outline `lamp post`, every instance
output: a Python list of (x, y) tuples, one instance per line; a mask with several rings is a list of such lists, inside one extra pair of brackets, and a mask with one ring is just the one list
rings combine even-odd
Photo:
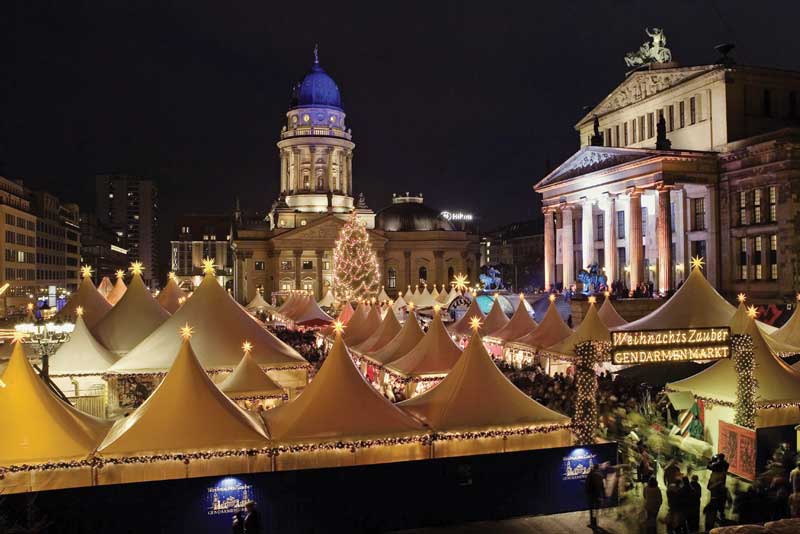
[(75, 327), (74, 323), (64, 322), (59, 323), (40, 321), (23, 323), (15, 325), (15, 330), (26, 335), (32, 344), (36, 344), (36, 349), (41, 359), (41, 367), (39, 371), (40, 376), (45, 383), (57, 394), (64, 400), (68, 402), (66, 397), (62, 391), (52, 382), (49, 376), (49, 359), (64, 342), (68, 341)]

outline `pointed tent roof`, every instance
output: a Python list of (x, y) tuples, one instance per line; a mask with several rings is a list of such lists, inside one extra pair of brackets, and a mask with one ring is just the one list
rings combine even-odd
[(507, 324), (487, 337), (504, 342), (512, 341), (533, 332), (538, 326), (534, 319), (530, 315), (524, 298), (520, 298), (519, 304), (512, 317)]
[(502, 308), (498, 298), (495, 296), (491, 309), (485, 320), (481, 326), (480, 331), (481, 335), (490, 335), (499, 330), (508, 324), (509, 320)]
[(457, 298), (462, 295), (454, 288), (453, 286), (447, 296), (447, 298), (442, 301), (443, 305), (448, 306)]
[[(751, 318), (742, 333), (750, 335), (753, 340), (755, 356), (756, 402), (800, 402), (800, 374), (771, 353), (763, 334)], [(727, 402), (735, 402), (738, 376), (733, 360), (729, 358), (718, 361), (711, 366), (692, 376), (680, 381), (667, 384), (668, 388), (677, 391), (688, 391), (699, 397)]]
[(391, 341), (379, 349), (365, 354), (370, 359), (381, 365), (389, 363), (406, 354), (417, 345), (424, 335), (423, 331), (420, 327), (415, 313), (411, 312), (403, 325), (402, 329)]
[(5, 387), (0, 387), (0, 427), (2, 431), (0, 442), (0, 465), (52, 461), (56, 459), (82, 459), (92, 454), (110, 427), (110, 423), (83, 413), (57, 398), (35, 372), (25, 354), (21, 343), (17, 342), (14, 347), (10, 361), (2, 376)]
[(569, 424), (569, 418), (547, 408), (530, 398), (512, 384), (495, 365), (486, 351), (479, 335), (475, 333), (456, 364), (442, 382), (423, 394), (398, 404), (404, 410), (420, 418), (435, 430), (445, 431), (515, 425)]
[(337, 335), (331, 350), (314, 379), (295, 401), (277, 407), (261, 414), (273, 439), (286, 440), (349, 438), (375, 435), (398, 434), (423, 431), (423, 425), (393, 405), (370, 385), (356, 368), (348, 352), (341, 335)]
[(555, 304), (555, 299), (551, 299), (546, 313), (536, 330), (522, 337), (515, 340), (511, 343), (525, 346), (537, 350), (552, 346), (569, 337), (573, 332), (566, 324), (561, 317)]
[(310, 297), (303, 293), (295, 294), (291, 302), (287, 303), (286, 307), (279, 311), (279, 314), (293, 321), (299, 311), (300, 312), (306, 305)]
[(379, 328), (381, 321), (381, 314), (378, 305), (369, 307), (366, 317), (357, 324), (353, 324), (352, 319), (349, 328), (345, 330), (343, 337), (346, 342), (355, 346), (363, 342)]
[(381, 290), (377, 298), (377, 303), (382, 303), (391, 300), (386, 292), (384, 286), (381, 286)]
[(436, 286), (436, 284), (433, 285), (433, 290), (430, 292), (432, 297), (434, 300), (434, 301), (438, 302), (439, 292)]
[(110, 280), (108, 276), (104, 276), (101, 281), (97, 288), (98, 292), (104, 297), (107, 297), (113, 288), (113, 284)]
[(429, 308), (433, 307), (436, 303), (428, 289), (426, 285), (422, 292), (417, 296), (415, 296), (414, 304), (419, 308)]
[(219, 284), (213, 274), (206, 274), (201, 284), (181, 308), (109, 370), (120, 374), (160, 371), (170, 368), (182, 341), (173, 333), (186, 323), (194, 326), (193, 348), (204, 369), (223, 368), (234, 368), (241, 360), (240, 346), (243, 340), (250, 340), (254, 346), (252, 355), (258, 364), (267, 368), (289, 367), (307, 363), (295, 350), (278, 339), (241, 307)]
[(800, 346), (800, 312), (798, 312), (800, 305), (796, 305), (791, 317), (782, 327), (772, 334), (772, 336), (775, 340), (794, 345)]
[(552, 346), (547, 348), (547, 352), (570, 356), (575, 356), (575, 347), (579, 344), (586, 341), (611, 341), (611, 335), (608, 328), (602, 321), (599, 316), (598, 310), (592, 297), (590, 296), (589, 307), (584, 318), (578, 327), (568, 337)]
[(117, 361), (118, 357), (101, 345), (90, 332), (84, 320), (83, 316), (79, 316), (76, 322), (75, 327), (68, 341), (61, 345), (50, 359), (49, 366), (50, 376), (82, 375), (91, 374), (101, 374)]
[(404, 293), (403, 298), (406, 302), (407, 303), (413, 301), (414, 297), (414, 293), (411, 290), (411, 286), (409, 285), (407, 290), (405, 294)]
[[(448, 303), (449, 294), (447, 290), (446, 285), (443, 285), (441, 290), (436, 298), (437, 302), (444, 304)], [(454, 288), (451, 287), (450, 292), (454, 292)]]
[(637, 320), (621, 326), (617, 330), (669, 329), (699, 327), (716, 327), (728, 325), (735, 311), (734, 307), (723, 298), (711, 285), (707, 280), (699, 267), (693, 267), (689, 276), (681, 287), (662, 305), (651, 313)]
[(86, 325), (91, 329), (108, 313), (111, 308), (111, 304), (97, 291), (90, 277), (86, 276), (83, 279), (77, 291), (73, 293), (64, 307), (55, 316), (57, 320), (70, 320), (74, 321), (77, 316), (77, 311), (78, 305), (84, 309)]
[(247, 310), (252, 310), (265, 309), (271, 306), (263, 299), (263, 298), (260, 292), (256, 290), (256, 293), (252, 300), (245, 306)]
[[(771, 335), (765, 332), (764, 324), (757, 321), (755, 321), (764, 338), (772, 352), (778, 355), (788, 355), (800, 353), (800, 347), (795, 346), (783, 341), (776, 339), (774, 335)], [(746, 328), (750, 321), (745, 304), (744, 300), (741, 300), (729, 324), (732, 334), (742, 333)]]
[(119, 302), (124, 295), (127, 290), (124, 280), (122, 276), (118, 276), (113, 288), (109, 294), (106, 297), (107, 300), (112, 306)]
[(360, 353), (368, 352), (377, 350), (383, 347), (393, 339), (400, 331), (402, 327), (396, 317), (395, 313), (386, 313), (380, 326), (376, 331), (365, 340), (358, 345), (353, 347), (353, 350)]
[(144, 403), (126, 418), (119, 420), (108, 434), (99, 448), (101, 454), (124, 455), (171, 451), (205, 450), (218, 448), (235, 449), (263, 447), (267, 437), (256, 421), (229, 399), (211, 380), (201, 366), (188, 339), (179, 340), (180, 346), (169, 371), (162, 382)]
[(186, 293), (180, 288), (175, 280), (170, 275), (163, 290), (160, 291), (157, 298), (157, 302), (168, 312), (171, 314), (175, 312), (181, 305), (180, 298), (186, 298)]
[(610, 330), (621, 326), (627, 324), (627, 322), (616, 310), (611, 301), (610, 297), (606, 295), (605, 299), (598, 311), (598, 315), (602, 321)]
[(296, 296), (295, 292), (292, 291), (287, 298), (278, 308), (277, 313), (282, 314), (284, 313), (284, 311), (291, 307), (295, 300)]
[(329, 308), (334, 305), (335, 301), (332, 291), (328, 289), (318, 303), (319, 307), (325, 307)]
[(457, 321), (449, 327), (450, 333), (454, 335), (467, 336), (471, 336), (472, 330), (469, 323), (472, 317), (478, 317), (483, 325), (485, 317), (478, 304), (477, 298), (473, 296), (469, 306), (465, 314)]
[(415, 376), (437, 374), (445, 374), (451, 370), (461, 355), (461, 349), (454, 343), (441, 320), (440, 312), (436, 312), (427, 332), (414, 348), (404, 355), (385, 366), (391, 371), (404, 376)]
[(413, 289), (412, 296), (413, 302), (414, 300), (415, 305), (417, 304), (416, 301), (420, 297), (421, 293), (420, 293), (418, 285), (415, 285)]
[[(354, 311), (352, 307), (349, 302), (345, 302), (345, 304), (339, 313), (337, 320), (343, 324), (343, 325), (347, 325), (354, 314)], [(332, 336), (334, 332), (333, 325), (329, 325), (331, 326), (326, 327), (321, 330), (321, 333), (326, 336)]]
[(309, 296), (303, 309), (297, 311), (294, 315), (294, 323), (300, 326), (313, 327), (318, 327), (331, 324), (334, 320), (328, 314), (321, 310), (313, 296)]
[(144, 284), (140, 275), (134, 273), (128, 289), (120, 300), (95, 327), (93, 331), (98, 341), (111, 351), (117, 354), (126, 354), (162, 324), (170, 315), (153, 297)]
[(407, 306), (407, 303), (402, 295), (398, 295), (397, 299), (393, 302), (391, 307), (392, 309), (395, 313), (396, 314), (401, 312), (403, 308)]
[(265, 395), (279, 397), (283, 396), (283, 389), (273, 381), (258, 365), (253, 359), (247, 350), (238, 365), (231, 374), (227, 376), (223, 382), (219, 384), (219, 389), (229, 397), (235, 399), (238, 397), (257, 395)]

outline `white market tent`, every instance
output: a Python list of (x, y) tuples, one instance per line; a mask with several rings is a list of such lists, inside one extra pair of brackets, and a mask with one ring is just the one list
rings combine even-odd
[(112, 306), (119, 302), (124, 295), (127, 289), (123, 279), (124, 275), (124, 271), (117, 271), (117, 279), (113, 288), (110, 293), (106, 295), (106, 299)]
[(209, 378), (194, 353), (188, 338), (182, 341), (178, 338), (180, 345), (171, 368), (162, 382), (144, 403), (127, 417), (118, 421), (101, 444), (98, 452), (103, 456), (135, 456), (158, 453), (205, 451), (215, 449), (235, 449), (264, 447), (268, 438), (255, 418), (249, 415), (228, 398)]
[(414, 298), (414, 294), (411, 289), (411, 286), (409, 285), (406, 292), (403, 296), (403, 300), (404, 299), (406, 303), (411, 302), (412, 302)]
[(108, 276), (104, 276), (101, 281), (97, 288), (98, 292), (104, 297), (107, 297), (113, 288), (113, 284), (110, 280)]
[[(785, 324), (776, 331), (772, 333), (772, 337), (776, 340), (796, 346), (800, 346), (800, 314), (798, 311), (800, 305), (796, 305), (791, 317)], [(798, 304), (800, 304), (800, 296), (798, 296)]]
[(111, 309), (111, 304), (98, 292), (89, 276), (84, 277), (77, 291), (71, 295), (67, 303), (55, 316), (56, 320), (65, 321), (75, 321), (77, 317), (77, 308), (82, 306), (85, 316), (85, 322), (91, 330)]
[(489, 313), (481, 325), (479, 332), (482, 336), (491, 335), (507, 325), (509, 320), (502, 308), (498, 296), (496, 295)]
[(380, 349), (363, 354), (368, 359), (380, 366), (382, 366), (404, 355), (416, 346), (424, 336), (415, 313), (411, 311), (403, 326), (399, 333), (389, 342)]
[[(755, 370), (756, 428), (794, 424), (800, 423), (800, 373), (790, 367), (771, 352), (762, 331), (751, 318), (742, 333), (749, 335), (753, 341), (755, 357)], [(707, 401), (705, 411), (705, 424), (707, 440), (717, 449), (718, 425), (719, 420), (733, 423), (734, 419), (734, 404), (737, 398), (738, 375), (733, 359), (729, 358), (718, 361), (702, 371), (688, 378), (667, 384), (667, 390), (691, 392), (695, 397)]]
[(537, 352), (557, 344), (571, 335), (572, 331), (563, 320), (555, 304), (555, 297), (552, 297), (546, 313), (538, 327), (532, 332), (505, 345), (503, 354), (506, 361), (518, 365), (533, 363), (533, 357)]
[[(438, 432), (461, 432), (479, 429), (501, 428), (505, 430), (519, 429), (520, 433), (473, 441), (467, 450), (464, 443), (444, 441), (436, 443), (436, 448), (456, 449), (452, 453), (473, 454), (511, 450), (566, 446), (571, 444), (572, 436), (567, 426), (570, 422), (569, 418), (543, 406), (516, 388), (494, 364), (482, 343), (479, 335), (475, 332), (457, 363), (445, 378), (426, 393), (398, 404), (400, 408), (414, 415)], [(524, 429), (538, 428), (538, 433), (526, 433)]]
[(398, 298), (392, 303), (391, 308), (395, 315), (398, 316), (402, 314), (404, 309), (407, 305), (407, 303), (402, 295), (398, 295)]
[(453, 324), (448, 327), (449, 332), (454, 335), (464, 337), (469, 337), (472, 332), (470, 321), (473, 317), (477, 317), (481, 322), (482, 326), (486, 318), (478, 305), (477, 298), (473, 297), (467, 310), (463, 316)]
[(331, 317), (320, 308), (313, 296), (309, 296), (306, 300), (305, 305), (302, 309), (298, 309), (293, 315), (292, 320), (295, 325), (310, 328), (317, 328), (329, 325), (335, 320)]
[(387, 293), (386, 294), (384, 286), (381, 286), (381, 290), (377, 298), (377, 302), (379, 303), (383, 303), (391, 300)]
[(260, 291), (256, 291), (256, 293), (252, 300), (244, 307), (249, 311), (263, 311), (272, 307), (263, 299)]
[(125, 355), (162, 324), (166, 321), (170, 314), (154, 299), (142, 280), (141, 275), (135, 272), (127, 290), (119, 301), (92, 330), (97, 340), (112, 352), (120, 356)]
[(172, 276), (169, 276), (166, 284), (163, 290), (160, 291), (157, 297), (157, 301), (168, 313), (173, 314), (181, 306), (182, 298), (184, 302), (187, 297), (186, 293), (180, 288), (175, 280)]
[(378, 350), (387, 344), (399, 333), (402, 328), (394, 313), (386, 313), (379, 328), (365, 340), (351, 349), (355, 352), (360, 353), (365, 353)]
[(598, 314), (603, 323), (610, 329), (615, 329), (628, 323), (616, 310), (608, 294), (606, 294), (604, 301), (598, 311)]
[(82, 389), (105, 383), (100, 377), (111, 365), (118, 361), (118, 357), (96, 340), (86, 325), (83, 315), (79, 315), (69, 340), (62, 344), (50, 359), (49, 364), (49, 372), (50, 376), (62, 391), (66, 392), (75, 387), (71, 382), (70, 377), (77, 379)]
[(420, 309), (428, 308), (432, 308), (437, 303), (434, 299), (428, 289), (426, 285), (422, 292), (417, 296), (416, 294), (413, 301), (416, 307)]
[(335, 302), (332, 290), (328, 289), (324, 295), (318, 303), (320, 307), (330, 308), (334, 306)]
[[(762, 334), (770, 349), (775, 354), (781, 356), (786, 356), (800, 353), (800, 347), (795, 346), (783, 341), (777, 339), (772, 335), (766, 333), (761, 323), (755, 321), (762, 333)], [(739, 304), (729, 324), (732, 334), (742, 333), (746, 328), (751, 320), (748, 315), (743, 296), (741, 295)]]
[(586, 315), (578, 327), (567, 337), (561, 341), (545, 349), (548, 353), (560, 356), (565, 356), (571, 359), (575, 357), (575, 350), (578, 345), (587, 341), (596, 341), (611, 342), (611, 335), (609, 329), (601, 320), (595, 303), (592, 297), (590, 297), (589, 306)]
[(366, 315), (362, 318), (358, 318), (358, 310), (347, 326), (343, 335), (344, 341), (349, 344), (355, 346), (363, 342), (375, 332), (379, 328), (381, 321), (380, 307), (376, 306), (365, 306)]
[[(16, 342), (8, 365), (1, 378), (5, 387), (0, 387), (0, 428), (2, 432), (0, 442), (0, 466), (5, 467), (22, 464), (45, 463), (55, 459), (82, 461), (87, 459), (94, 451), (112, 424), (87, 415), (60, 400), (45, 384), (36, 373), (24, 353), (21, 343)], [(7, 472), (5, 478), (0, 480), (0, 488), (22, 485), (33, 491), (78, 485), (89, 485), (91, 481), (91, 470), (87, 468), (44, 473), (37, 474), (25, 471), (19, 473)]]
[(431, 297), (433, 298), (435, 302), (439, 302), (438, 300), (439, 296), (439, 292), (437, 288), (436, 284), (433, 285), (433, 290), (429, 293), (431, 293)]
[(517, 308), (507, 324), (494, 332), (484, 337), (484, 341), (499, 344), (501, 344), (518, 339), (534, 331), (538, 326), (529, 313), (527, 303), (524, 298), (520, 298)]
[(232, 400), (239, 401), (269, 399), (281, 399), (285, 396), (283, 389), (272, 380), (258, 365), (246, 350), (240, 362), (231, 374), (226, 377), (224, 381), (219, 384), (219, 389)]
[(254, 346), (252, 356), (261, 367), (269, 370), (269, 375), (284, 387), (294, 387), (305, 385), (308, 364), (297, 351), (278, 339), (251, 316), (221, 287), (212, 273), (208, 273), (193, 294), (180, 309), (111, 368), (109, 372), (123, 375), (162, 373), (171, 366), (182, 340), (174, 334), (186, 323), (194, 327), (193, 348), (203, 368), (207, 370), (232, 370), (241, 360), (240, 346), (245, 339), (251, 341)]

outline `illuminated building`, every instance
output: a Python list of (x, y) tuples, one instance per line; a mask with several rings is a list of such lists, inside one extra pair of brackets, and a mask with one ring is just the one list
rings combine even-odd
[(216, 273), (225, 289), (232, 289), (233, 257), (230, 248), (231, 217), (227, 215), (203, 214), (189, 214), (178, 217), (176, 235), (170, 242), (171, 254), (171, 269), (174, 273), (180, 286), (193, 290), (202, 280), (203, 268), (203, 259), (213, 259)]
[(234, 293), (239, 302), (249, 302), (260, 289), (268, 301), (270, 293), (301, 289), (313, 291), (319, 299), (333, 279), (332, 250), (340, 228), (352, 210), (366, 226), (381, 269), (382, 284), (391, 297), (408, 287), (425, 281), (429, 284), (446, 284), (457, 272), (469, 273), (473, 280), (477, 277), (480, 257), (477, 237), (462, 225), (464, 214), (456, 214), (459, 224), (455, 225), (436, 210), (424, 204), (422, 196), (408, 193), (393, 196), (391, 205), (377, 212), (368, 207), (362, 195), (355, 195), (352, 165), (355, 146), (352, 132), (346, 125), (346, 116), (338, 87), (322, 67), (316, 54), (312, 69), (294, 89), (291, 104), (277, 144), (280, 154), (280, 194), (263, 221), (250, 221), (237, 209), (234, 219), (232, 242), (234, 253)]
[(117, 270), (126, 270), (130, 264), (130, 260), (122, 238), (109, 227), (100, 222), (94, 214), (88, 213), (80, 213), (81, 241), (81, 264), (94, 266), (95, 272), (95, 280), (102, 280), (105, 276), (112, 280)]

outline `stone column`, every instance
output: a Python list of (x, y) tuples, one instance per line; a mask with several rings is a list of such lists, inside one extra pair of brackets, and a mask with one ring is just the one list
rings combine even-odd
[(280, 151), (281, 167), (281, 193), (284, 194), (287, 189), (287, 172), (288, 166), (287, 155), (286, 151), (282, 150)]
[(352, 179), (352, 154), (351, 152), (347, 154), (347, 194), (353, 196)]
[(594, 243), (593, 201), (585, 198), (584, 197), (582, 207), (583, 207), (582, 224), (581, 233), (582, 231), (582, 259), (583, 265), (579, 267), (585, 269), (596, 261), (596, 257)]
[(315, 269), (316, 267), (317, 288), (316, 297), (318, 300), (322, 298), (323, 284), (323, 271), (322, 266), (323, 262), (324, 250), (319, 250), (315, 250), (316, 259)]
[(544, 283), (545, 289), (549, 291), (555, 288), (556, 245), (555, 240), (555, 231), (554, 210), (551, 208), (543, 208), (544, 218)]
[(444, 282), (444, 250), (435, 250), (433, 251), (435, 263), (435, 277), (433, 283), (436, 284)]
[(630, 267), (630, 290), (634, 290), (643, 281), (643, 269), (642, 246), (643, 244), (642, 231), (641, 191), (633, 189), (629, 193), (629, 214), (628, 237), (628, 255)]
[(295, 279), (295, 289), (302, 289), (301, 272), (302, 274), (301, 265), (303, 250), (293, 250), (294, 257)]
[(563, 283), (565, 288), (570, 287), (575, 282), (574, 263), (574, 245), (572, 207), (567, 205), (561, 207), (562, 219), (562, 231), (561, 235), (562, 243), (562, 255), (563, 277)]
[(275, 250), (268, 250), (267, 253), (268, 262), (266, 275), (271, 278), (271, 290), (269, 283), (270, 281), (268, 277), (267, 281), (267, 285), (265, 285), (265, 290), (264, 299), (272, 303), (271, 296), (272, 298), (271, 292), (275, 292), (279, 291), (280, 269), (280, 264), (279, 260), (280, 256), (280, 252)]
[(412, 250), (403, 250), (404, 261), (404, 265), (406, 286), (411, 286), (411, 260)]
[(292, 149), (292, 153), (294, 160), (294, 170), (292, 174), (291, 183), (291, 187), (292, 193), (296, 193), (300, 189), (302, 184), (300, 183), (302, 176), (302, 158), (301, 153), (299, 149)]
[(671, 188), (667, 186), (662, 186), (657, 189), (657, 235), (658, 257), (658, 290), (663, 294), (667, 293), (673, 286), (672, 259), (672, 238), (670, 192)]
[(612, 195), (607, 195), (604, 208), (604, 236), (603, 240), (604, 251), (605, 273), (609, 287), (618, 277), (616, 235), (616, 218), (615, 197)]
[[(707, 235), (706, 248), (706, 275), (710, 283), (715, 287), (719, 287), (719, 232), (718, 215), (719, 211), (718, 200), (718, 190), (716, 185), (707, 185), (705, 200), (706, 206), (706, 231)], [(762, 263), (765, 259), (769, 244), (762, 241)], [(766, 273), (762, 266), (762, 272), (766, 278)]]
[(316, 162), (316, 147), (314, 146), (309, 147), (310, 157), (310, 191), (317, 191), (317, 182), (316, 169), (317, 171)]
[(325, 182), (327, 185), (327, 191), (334, 191), (333, 174), (333, 165), (335, 158), (336, 150), (332, 147), (327, 149), (326, 153), (327, 155), (327, 176)]

